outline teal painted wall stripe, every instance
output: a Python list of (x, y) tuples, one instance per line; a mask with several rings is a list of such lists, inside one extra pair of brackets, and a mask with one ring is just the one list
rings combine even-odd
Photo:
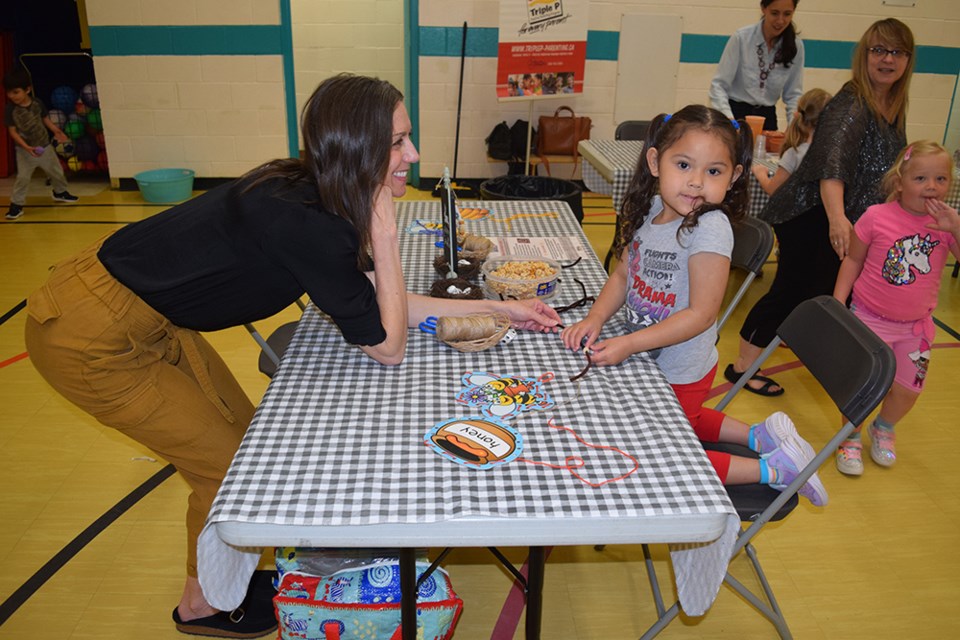
[(149, 55), (279, 55), (283, 53), (283, 25), (214, 25), (210, 26), (90, 26), (91, 47), (94, 55), (105, 56)]
[[(419, 1), (404, 0), (404, 83), (404, 92), (412, 128), (411, 138), (417, 148), (420, 149), (419, 88), (419, 60), (421, 48), (421, 29), (417, 27), (419, 23)], [(411, 168), (410, 184), (420, 189), (420, 163), (415, 163)]]
[(284, 79), (285, 106), (287, 123), (288, 147), (289, 153), (292, 158), (299, 157), (298, 124), (298, 115), (297, 111), (292, 32), (292, 26), (290, 0), (280, 0), (280, 15), (281, 49)]
[[(804, 40), (806, 56), (806, 68), (849, 69), (851, 57), (856, 42), (814, 40)], [(700, 34), (682, 34), (681, 42), (680, 63), (718, 64), (729, 36)], [(916, 73), (955, 74), (960, 73), (960, 47), (921, 46), (917, 47)], [(421, 56), (459, 57), (460, 43), (460, 27), (420, 27)], [(617, 61), (619, 44), (619, 31), (587, 31), (587, 60)], [(498, 28), (471, 28), (468, 34), (467, 56), (472, 57), (497, 57)]]

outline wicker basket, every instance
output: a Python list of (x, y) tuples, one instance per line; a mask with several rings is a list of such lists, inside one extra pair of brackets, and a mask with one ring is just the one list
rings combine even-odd
[(511, 327), (511, 321), (507, 316), (499, 313), (494, 314), (474, 314), (465, 318), (478, 317), (488, 317), (492, 319), (494, 326), (491, 332), (484, 336), (472, 339), (451, 339), (450, 334), (458, 331), (457, 323), (461, 318), (440, 317), (437, 322), (436, 333), (438, 339), (461, 352), (478, 352), (496, 346)]

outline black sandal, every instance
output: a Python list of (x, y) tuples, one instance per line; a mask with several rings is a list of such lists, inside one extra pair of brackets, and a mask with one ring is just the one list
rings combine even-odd
[[(785, 390), (781, 385), (771, 378), (757, 374), (754, 374), (743, 388), (748, 391), (766, 397), (776, 397), (782, 395)], [(731, 383), (736, 384), (742, 376), (743, 372), (738, 372), (734, 369), (734, 365), (731, 362), (724, 371), (724, 378)], [(755, 388), (748, 385), (751, 380), (755, 380), (763, 383), (761, 387)], [(776, 386), (780, 389), (773, 391), (769, 390), (772, 386)]]
[(221, 612), (202, 618), (186, 621), (180, 618), (177, 608), (173, 609), (172, 616), (178, 631), (186, 634), (209, 637), (232, 638), (259, 638), (273, 633), (277, 628), (277, 622), (273, 608), (272, 598), (275, 593), (273, 586), (273, 578), (277, 573), (273, 571), (256, 571), (251, 580), (244, 602), (232, 612)]

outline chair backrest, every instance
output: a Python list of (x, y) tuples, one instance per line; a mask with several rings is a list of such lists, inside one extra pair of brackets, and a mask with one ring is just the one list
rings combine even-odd
[(825, 390), (846, 418), (855, 425), (862, 423), (883, 399), (893, 382), (896, 366), (892, 350), (836, 299), (830, 296), (820, 296), (800, 303), (778, 328), (777, 333)]
[(771, 252), (774, 244), (774, 233), (769, 224), (757, 218), (748, 216), (738, 222), (733, 228), (734, 236), (734, 244), (731, 259), (732, 266), (751, 272), (759, 276), (765, 263)]
[(644, 120), (627, 120), (618, 124), (615, 131), (615, 140), (645, 140), (650, 121)]

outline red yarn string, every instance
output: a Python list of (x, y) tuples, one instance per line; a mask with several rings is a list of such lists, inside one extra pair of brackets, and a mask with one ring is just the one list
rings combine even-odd
[(634, 464), (633, 469), (617, 477), (605, 480), (598, 483), (591, 482), (583, 477), (574, 470), (585, 465), (583, 459), (577, 456), (569, 456), (565, 458), (564, 465), (555, 465), (550, 463), (530, 460), (525, 458), (517, 458), (517, 460), (530, 464), (557, 469), (565, 469), (582, 482), (596, 488), (608, 483), (622, 480), (636, 472), (639, 468), (639, 462), (635, 457), (614, 446), (592, 444), (584, 440), (571, 428), (555, 424), (553, 417), (547, 421), (547, 425), (552, 428), (566, 431), (572, 434), (577, 441), (590, 448), (612, 450), (632, 460)]

